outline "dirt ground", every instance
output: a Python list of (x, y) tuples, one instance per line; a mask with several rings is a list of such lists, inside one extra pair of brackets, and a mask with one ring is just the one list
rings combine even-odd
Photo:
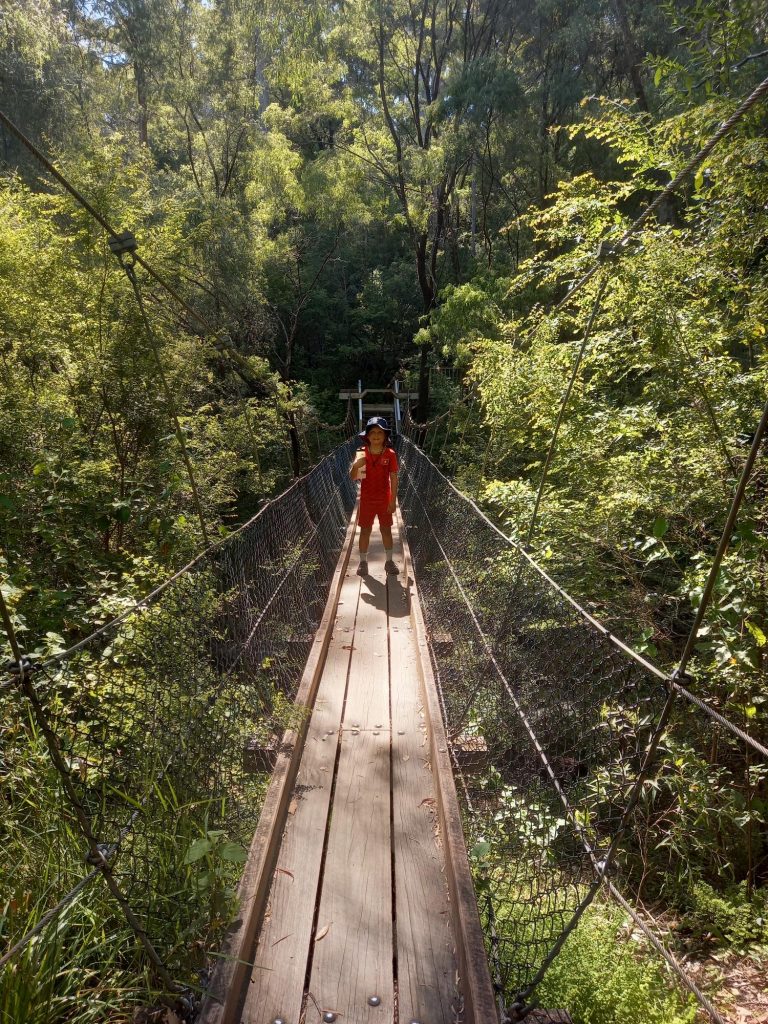
[[(719, 1011), (730, 1024), (768, 1024), (768, 954), (743, 956), (728, 952), (721, 952), (695, 959), (687, 957), (683, 959), (684, 966), (693, 979), (710, 997)], [(701, 1021), (709, 1020), (708, 1015), (702, 1010)]]

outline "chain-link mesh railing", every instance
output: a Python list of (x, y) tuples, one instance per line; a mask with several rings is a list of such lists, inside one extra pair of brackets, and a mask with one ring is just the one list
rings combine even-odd
[[(29, 925), (36, 915), (43, 925), (75, 900), (88, 900), (100, 874), (144, 945), (162, 982), (189, 980), (195, 946), (225, 923), (229, 897), (252, 835), (281, 732), (297, 713), (292, 702), (321, 616), (356, 494), (348, 473), (353, 448), (348, 441), (259, 512), (248, 524), (210, 549), (124, 615), (67, 652), (19, 673), (0, 692), (5, 726), (0, 743), (0, 772), (16, 779), (27, 770), (30, 785), (7, 792), (1, 874), (10, 884), (0, 950), (0, 965), (15, 970), (30, 950)], [(20, 911), (27, 882), (14, 860), (20, 842), (25, 844), (24, 871), (45, 874), (46, 903)], [(36, 787), (41, 792), (38, 808), (32, 803)], [(51, 812), (41, 822), (39, 807)]]
[[(631, 896), (637, 880), (625, 876), (625, 857), (619, 858), (620, 842), (635, 849), (649, 838), (635, 833), (675, 811), (673, 791), (654, 802), (660, 785), (644, 785), (655, 759), (668, 762), (667, 731), (672, 713), (687, 723), (688, 742), (711, 742), (708, 708), (692, 708), (674, 680), (621, 644), (564, 593), (447, 480), (421, 449), (404, 437), (399, 444), (402, 470), (400, 496), (465, 823), (465, 832), (490, 961), (503, 1015), (523, 1016), (536, 986), (601, 886), (621, 898), (611, 877), (618, 867)], [(745, 847), (753, 861), (765, 844), (750, 834), (748, 848), (744, 845), (745, 829), (757, 829), (754, 821), (729, 822), (731, 848)], [(680, 975), (716, 1020), (722, 1020), (690, 978)], [(744, 739), (731, 729), (722, 738), (723, 750), (737, 747)], [(715, 798), (714, 786), (696, 799)], [(752, 740), (751, 754), (760, 756), (760, 744)]]

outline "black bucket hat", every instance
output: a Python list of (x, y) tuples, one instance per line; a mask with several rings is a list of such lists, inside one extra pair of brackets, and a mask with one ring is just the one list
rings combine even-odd
[(374, 427), (378, 427), (386, 433), (388, 442), (390, 438), (390, 428), (388, 422), (384, 417), (378, 416), (373, 416), (366, 423), (365, 429), (358, 436), (362, 442), (367, 442), (369, 431)]

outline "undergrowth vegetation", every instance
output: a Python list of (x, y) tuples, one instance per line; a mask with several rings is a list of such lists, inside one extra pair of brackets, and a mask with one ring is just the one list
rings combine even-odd
[(548, 971), (536, 995), (544, 1006), (567, 1006), (575, 1024), (692, 1024), (697, 1016), (693, 997), (684, 998), (670, 976), (652, 956), (643, 939), (632, 928), (631, 923), (614, 908), (598, 903), (587, 911), (577, 930), (567, 939), (564, 948)]

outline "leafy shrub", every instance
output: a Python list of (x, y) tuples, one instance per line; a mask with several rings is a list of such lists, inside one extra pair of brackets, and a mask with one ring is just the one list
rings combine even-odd
[(657, 963), (645, 957), (645, 947), (634, 942), (624, 926), (624, 918), (619, 912), (605, 906), (596, 906), (587, 911), (578, 928), (569, 938), (560, 954), (549, 969), (537, 991), (542, 1006), (567, 1008), (576, 1024), (692, 1024), (695, 1017), (695, 1007), (691, 998), (686, 999), (673, 988)]
[(695, 936), (725, 944), (730, 948), (741, 950), (756, 943), (768, 943), (768, 894), (763, 890), (754, 891), (750, 897), (745, 883), (729, 887), (723, 895), (718, 893), (705, 881), (698, 881), (691, 886), (688, 894), (690, 903), (682, 922), (682, 928), (691, 930)]

